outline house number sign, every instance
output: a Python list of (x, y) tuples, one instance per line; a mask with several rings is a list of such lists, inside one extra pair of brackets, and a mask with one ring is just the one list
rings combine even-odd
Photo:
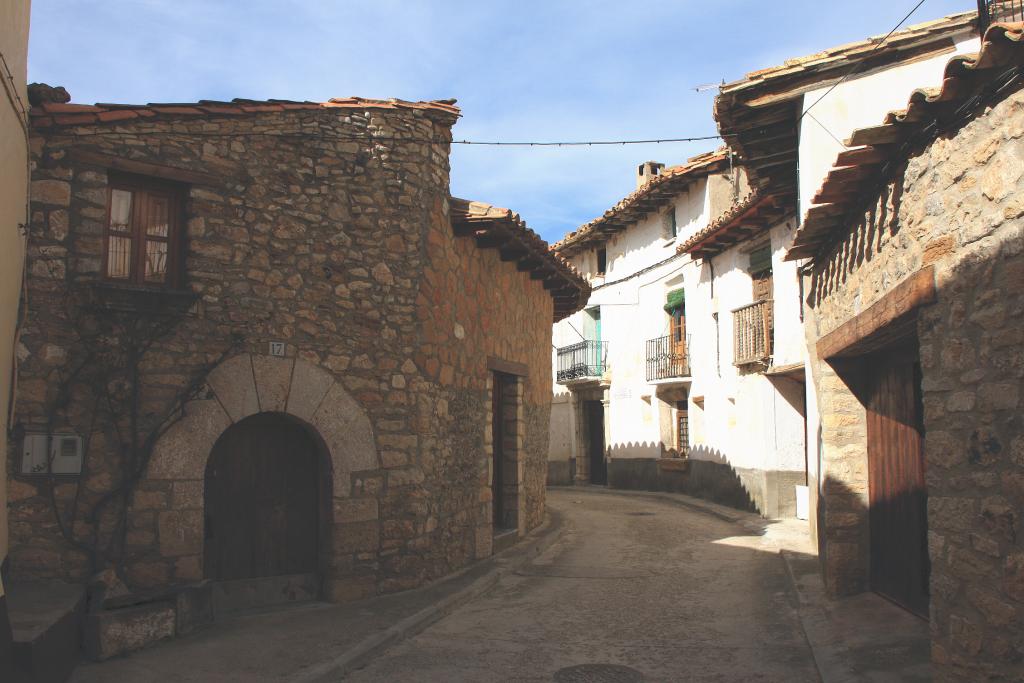
[(285, 343), (283, 342), (271, 341), (269, 344), (269, 355), (277, 357), (285, 357)]

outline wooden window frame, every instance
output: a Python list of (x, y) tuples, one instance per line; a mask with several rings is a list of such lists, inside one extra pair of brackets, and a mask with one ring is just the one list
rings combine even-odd
[[(107, 207), (103, 238), (102, 279), (105, 283), (135, 288), (159, 290), (170, 290), (181, 289), (184, 283), (183, 235), (185, 199), (185, 188), (178, 184), (156, 179), (118, 173), (110, 173), (107, 191)], [(117, 190), (132, 192), (132, 201), (128, 234), (132, 242), (128, 276), (123, 278), (109, 276), (110, 239), (112, 234), (110, 221), (113, 205), (113, 192)], [(142, 211), (149, 206), (149, 197), (158, 193), (168, 198), (167, 220), (168, 226), (166, 240), (155, 239), (145, 234), (145, 222), (142, 217)], [(146, 241), (167, 241), (166, 274), (162, 281), (146, 281), (144, 270)]]

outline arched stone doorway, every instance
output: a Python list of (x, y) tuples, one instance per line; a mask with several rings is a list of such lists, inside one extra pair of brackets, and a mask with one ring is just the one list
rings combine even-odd
[(204, 578), (220, 581), (318, 573), (321, 552), (320, 530), (323, 526), (321, 483), (321, 449), (305, 426), (281, 413), (261, 413), (244, 419), (228, 428), (215, 443), (207, 463), (204, 485)]
[(376, 578), (352, 570), (354, 555), (376, 552), (380, 545), (378, 502), (379, 489), (357, 486), (358, 477), (380, 478), (381, 465), (370, 420), (360, 405), (329, 372), (303, 359), (279, 358), (243, 354), (224, 361), (207, 376), (207, 387), (193, 400), (185, 404), (182, 413), (156, 443), (141, 487), (163, 488), (168, 491), (167, 503), (156, 511), (136, 509), (135, 519), (155, 515), (156, 556), (140, 560), (140, 566), (157, 578), (146, 585), (158, 586), (199, 581), (206, 578), (206, 475), (209, 461), (223, 436), (237, 428), (244, 429), (249, 419), (263, 420), (268, 413), (301, 427), (318, 447), (317, 493), (321, 511), (317, 521), (318, 580), (313, 591), (330, 600), (346, 600), (373, 594)]

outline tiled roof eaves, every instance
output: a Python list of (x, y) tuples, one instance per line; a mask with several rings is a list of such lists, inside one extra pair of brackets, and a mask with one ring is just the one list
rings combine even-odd
[(458, 236), (473, 236), (480, 248), (496, 248), (505, 252), (511, 260), (516, 260), (518, 268), (536, 279), (541, 280), (554, 301), (554, 323), (584, 308), (591, 292), (591, 286), (564, 257), (549, 249), (548, 243), (526, 225), (519, 215), (508, 209), (452, 197), (450, 204), (452, 226)]
[(880, 48), (879, 42), (887, 37), (883, 34), (834, 47), (806, 56), (789, 59), (780, 65), (750, 72), (744, 78), (722, 85), (720, 91), (723, 95), (756, 89), (801, 74), (819, 71), (827, 71), (848, 66), (873, 53), (897, 50), (912, 42), (918, 42), (923, 39), (938, 38), (970, 30), (976, 26), (977, 11), (969, 11), (909, 26), (891, 34)]
[(713, 113), (720, 132), (735, 151), (753, 186), (773, 191), (787, 188), (795, 196), (797, 153), (797, 123), (802, 109), (800, 96), (810, 88), (819, 87), (849, 73), (852, 66), (859, 64), (869, 71), (929, 54), (943, 44), (952, 50), (951, 37), (974, 30), (977, 12), (967, 12), (912, 26), (894, 33), (880, 46), (881, 36), (832, 48), (812, 55), (788, 60), (782, 65), (750, 73), (744, 79), (723, 85), (714, 102)]
[(990, 87), (1000, 85), (1008, 67), (1014, 67), (1017, 74), (1024, 68), (1024, 23), (994, 24), (987, 30), (979, 53), (956, 56), (947, 63), (941, 88), (916, 90), (912, 92), (906, 109), (890, 112), (881, 125), (855, 130), (846, 144), (848, 149), (840, 153), (832, 170), (825, 179), (795, 236), (786, 258), (790, 260), (815, 257), (832, 243), (835, 233), (847, 226), (854, 215), (863, 209), (884, 183), (889, 181), (889, 170), (918, 150), (931, 143), (941, 134), (948, 134), (962, 127), (973, 115), (957, 117), (956, 110), (988, 86), (999, 92), (991, 92), (985, 100), (990, 105), (993, 98), (1008, 94), (1007, 89)]
[(417, 110), (450, 116), (453, 123), (461, 114), (453, 100), (414, 102), (395, 99), (381, 100), (351, 97), (331, 99), (327, 102), (235, 99), (229, 102), (206, 100), (190, 103), (153, 103), (142, 105), (99, 103), (92, 105), (46, 102), (31, 107), (30, 116), (33, 127), (38, 128), (99, 124), (148, 119), (165, 116), (207, 118), (222, 116), (241, 116), (260, 113), (339, 108), (358, 109), (390, 109)]
[(601, 239), (610, 234), (621, 231), (662, 207), (692, 182), (725, 167), (729, 155), (725, 150), (720, 149), (693, 157), (683, 164), (665, 169), (660, 174), (626, 197), (599, 217), (585, 224), (551, 246), (551, 250), (569, 257), (583, 248), (593, 239)]
[(689, 253), (696, 259), (719, 253), (758, 232), (763, 228), (773, 225), (786, 216), (794, 214), (792, 207), (787, 205), (787, 198), (782, 195), (765, 194), (758, 190), (754, 190), (736, 203), (718, 218), (678, 247), (676, 253)]

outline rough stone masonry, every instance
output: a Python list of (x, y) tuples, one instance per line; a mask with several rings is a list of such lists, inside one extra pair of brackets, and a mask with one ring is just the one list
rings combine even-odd
[[(928, 507), (928, 547), (931, 563), (930, 623), (936, 680), (1019, 680), (1024, 673), (1024, 533), (1024, 440), (1020, 400), (1024, 385), (1024, 177), (1024, 93), (1017, 91), (983, 112), (964, 127), (938, 139), (911, 158), (863, 216), (815, 266), (807, 328), (809, 346), (922, 270), (933, 267), (937, 302), (921, 307), (915, 324), (920, 353)], [(826, 582), (835, 594), (849, 594), (866, 588), (869, 552), (865, 530), (868, 505), (865, 410), (849, 387), (824, 361), (812, 362), (823, 419), (824, 501), (821, 535)]]
[[(316, 436), (324, 452), (319, 560), (325, 598), (342, 601), (414, 587), (491, 554), (490, 392), (493, 360), (519, 369), (515, 431), (520, 533), (538, 525), (543, 515), (553, 299), (534, 271), (452, 231), (448, 182), (450, 130), (460, 112), (451, 104), (349, 99), (324, 103), (233, 102), (139, 107), (89, 107), (56, 103), (34, 108), (31, 246), (27, 284), (27, 317), (21, 337), (16, 437), (35, 432), (73, 433), (85, 437), (85, 466), (80, 476), (22, 475), (17, 457), (8, 462), (11, 509), (11, 572), (15, 578), (57, 578), (80, 582), (111, 565), (133, 591), (160, 589), (203, 579), (204, 468), (212, 446), (228, 427), (255, 413), (289, 414)], [(121, 292), (102, 285), (109, 183), (125, 172), (175, 182), (185, 195), (182, 292)], [(542, 264), (582, 291), (586, 284), (553, 259)], [(284, 342), (284, 357), (270, 356), (269, 342)]]

